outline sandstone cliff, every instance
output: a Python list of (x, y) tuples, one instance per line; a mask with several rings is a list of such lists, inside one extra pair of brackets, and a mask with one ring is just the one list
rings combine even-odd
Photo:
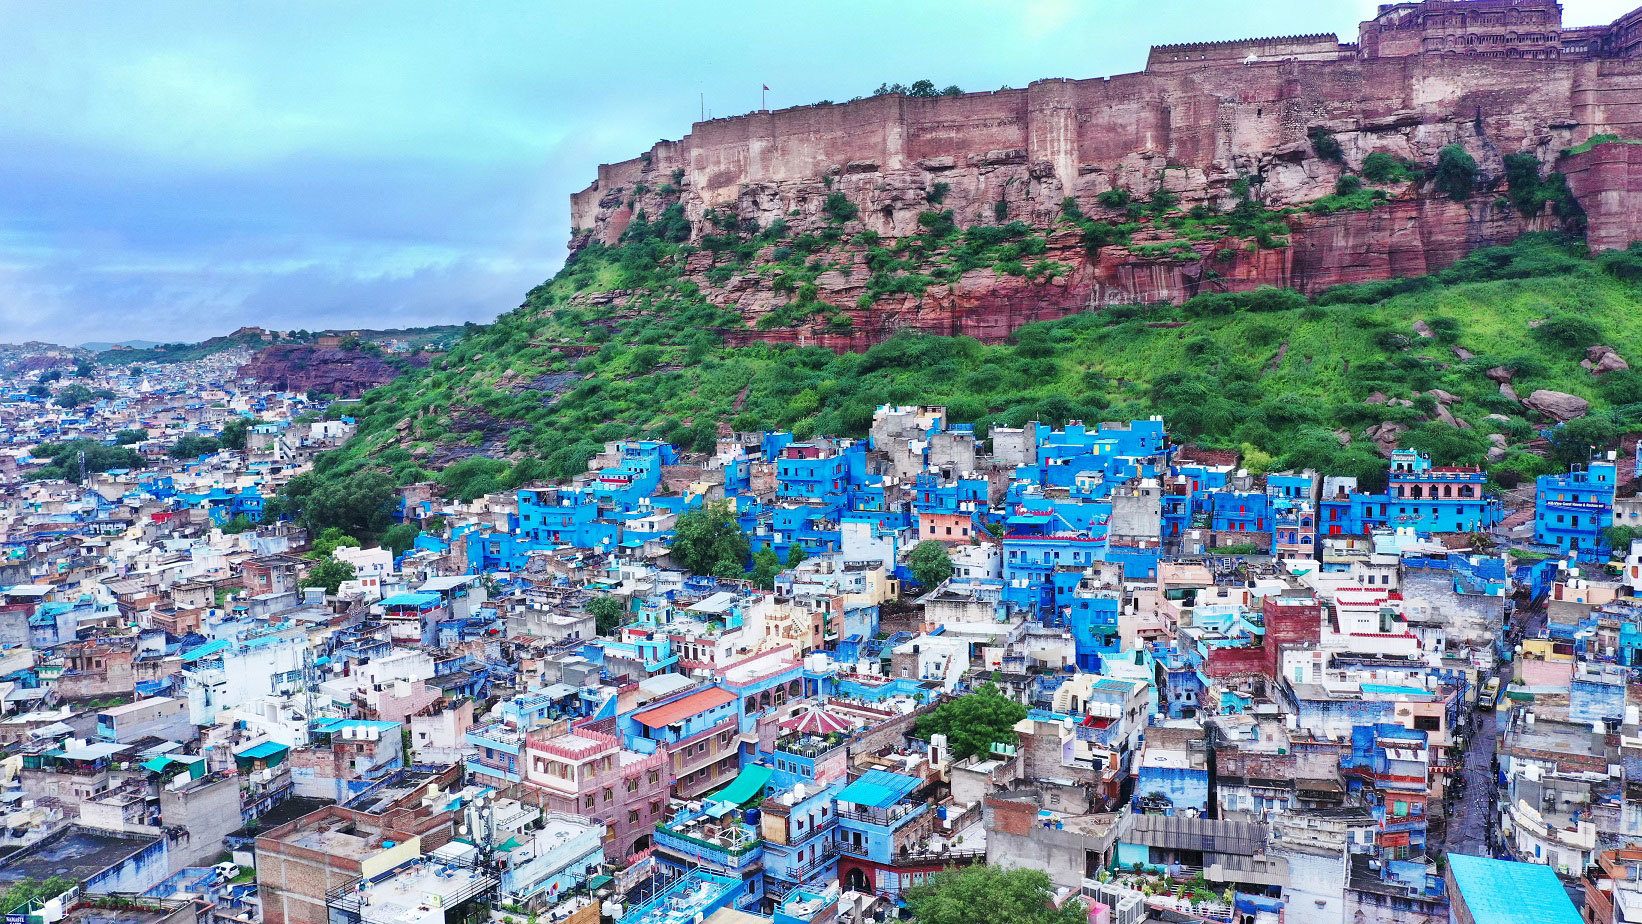
[[(1319, 35), (1154, 49), (1147, 71), (1104, 79), (1039, 81), (1024, 89), (920, 99), (891, 95), (712, 120), (629, 161), (602, 166), (593, 185), (572, 197), (573, 251), (592, 242), (616, 243), (637, 214), (654, 217), (676, 202), (700, 242), (717, 215), (732, 215), (749, 228), (785, 221), (797, 233), (820, 231), (829, 221), (827, 199), (841, 193), (860, 210), (848, 227), (894, 240), (919, 232), (919, 216), (933, 208), (950, 209), (959, 228), (1019, 219), (1051, 235), (1053, 258), (1071, 271), (1039, 284), (976, 273), (926, 291), (855, 308), (864, 272), (845, 247), (827, 255), (846, 268), (817, 280), (819, 298), (849, 314), (852, 329), (782, 326), (759, 336), (860, 346), (903, 326), (997, 338), (1023, 322), (1114, 303), (1183, 299), (1201, 291), (1287, 285), (1309, 293), (1341, 283), (1429, 272), (1475, 249), (1558, 224), (1548, 216), (1521, 216), (1498, 200), (1506, 155), (1525, 151), (1555, 169), (1565, 150), (1597, 134), (1632, 135), (1642, 114), (1642, 60), (1598, 56), (1589, 30), (1560, 30), (1560, 11), (1547, 4), (1492, 0), (1466, 6), (1486, 41), (1524, 43), (1520, 51), (1429, 55), (1417, 49), (1455, 42), (1448, 20), (1411, 20), (1406, 9), (1364, 25), (1364, 48)], [(1099, 196), (1114, 189), (1143, 200), (1164, 191), (1186, 208), (1235, 206), (1240, 183), (1251, 183), (1265, 208), (1295, 212), (1284, 246), (1248, 249), (1243, 241), (1172, 250), (1113, 246), (1088, 253), (1058, 232), (1067, 199), (1090, 216), (1103, 216)], [(1315, 216), (1297, 210), (1327, 195), (1374, 151), (1429, 166), (1447, 145), (1461, 145), (1479, 164), (1484, 194), (1461, 204), (1435, 194), (1428, 184), (1409, 184), (1380, 209)], [(1629, 151), (1584, 156), (1570, 167), (1572, 189), (1591, 216), (1593, 245), (1622, 247), (1637, 237), (1631, 188), (1642, 189), (1642, 156)], [(710, 299), (756, 320), (787, 299), (745, 276), (729, 291), (700, 276)], [(1339, 144), (1337, 155), (1320, 157), (1310, 135), (1325, 131)]]
[[(387, 383), (401, 374), (401, 368), (374, 351), (323, 347), (293, 344), (270, 346), (259, 351), (237, 371), (239, 379), (255, 382), (265, 387), (294, 392), (314, 391), (348, 398), (357, 397), (371, 388)], [(406, 361), (418, 365), (426, 365), (427, 354), (417, 353)]]

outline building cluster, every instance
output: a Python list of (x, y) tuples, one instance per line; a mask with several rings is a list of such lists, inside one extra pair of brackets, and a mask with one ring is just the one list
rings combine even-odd
[[(1386, 922), (1486, 919), (1487, 882), (1580, 883), (1594, 923), (1637, 919), (1642, 735), (1629, 681), (1642, 643), (1642, 543), (1608, 562), (1632, 501), (1634, 468), (1608, 458), (1538, 482), (1533, 509), (1510, 509), (1480, 469), (1436, 466), (1415, 450), (1394, 451), (1376, 484), (1314, 472), (1249, 472), (1234, 454), (1172, 443), (1161, 420), (974, 430), (929, 407), (881, 407), (865, 440), (725, 432), (711, 455), (644, 440), (609, 444), (577, 479), (455, 502), (430, 483), (405, 486), (395, 515), (421, 530), (410, 548), (336, 547), (355, 575), (331, 592), (309, 585), (317, 539), (262, 504), (352, 429), (345, 416), (312, 413), (298, 396), (114, 382), (116, 394), (73, 421), (23, 394), (0, 407), (34, 406), (30, 436), (11, 439), (0, 481), (0, 733), (0, 885), (68, 876), (74, 888), (32, 902), (41, 917), (156, 915), (263, 924), (412, 924), (525, 918), (639, 924), (882, 920), (939, 872), (978, 863), (1038, 869), (1097, 921)], [(40, 447), (67, 432), (104, 443), (135, 427), (174, 443), (171, 412), (208, 437), (247, 416), (245, 447), (65, 479), (29, 480)], [(747, 540), (748, 561), (704, 575), (684, 569), (674, 546), (681, 519), (714, 508)], [(966, 695), (1010, 711), (999, 739), (979, 747), (930, 725)], [(1544, 895), (1546, 921), (1572, 912)]]

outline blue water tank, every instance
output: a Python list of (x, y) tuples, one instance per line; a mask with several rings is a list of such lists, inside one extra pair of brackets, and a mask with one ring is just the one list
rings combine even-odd
[(757, 827), (759, 823), (760, 813), (758, 809), (750, 808), (744, 811), (744, 819), (745, 823), (751, 826)]

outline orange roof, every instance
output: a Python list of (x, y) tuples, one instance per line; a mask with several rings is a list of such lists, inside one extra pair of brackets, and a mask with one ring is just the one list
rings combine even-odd
[(659, 706), (639, 712), (634, 717), (640, 724), (653, 729), (671, 725), (736, 700), (736, 695), (720, 687), (711, 687)]

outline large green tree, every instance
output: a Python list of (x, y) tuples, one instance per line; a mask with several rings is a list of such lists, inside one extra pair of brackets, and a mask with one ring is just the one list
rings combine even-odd
[(1058, 909), (1052, 906), (1053, 886), (1047, 873), (1032, 869), (1007, 869), (983, 864), (939, 873), (923, 884), (906, 891), (905, 898), (913, 919), (918, 924), (1084, 924), (1086, 913), (1081, 901), (1072, 901)]
[(750, 579), (759, 587), (766, 589), (772, 589), (774, 585), (774, 579), (784, 569), (781, 559), (773, 550), (763, 549), (753, 554), (753, 565)]
[(749, 542), (742, 532), (728, 503), (720, 501), (686, 513), (678, 518), (672, 550), (674, 557), (687, 569), (698, 574), (711, 574), (723, 577), (742, 577), (749, 550)]
[(959, 759), (989, 752), (993, 743), (1014, 744), (1018, 740), (1013, 726), (1027, 717), (1027, 708), (1004, 695), (996, 686), (988, 681), (973, 692), (947, 701), (919, 719), (915, 727), (915, 735), (926, 739), (935, 734), (945, 734), (953, 759)]
[(302, 583), (304, 587), (321, 587), (329, 594), (335, 594), (341, 583), (355, 579), (357, 575), (354, 567), (350, 564), (332, 557), (326, 557), (313, 567)]
[(944, 544), (935, 540), (926, 540), (921, 542), (913, 549), (908, 558), (908, 565), (918, 583), (927, 588), (933, 588), (952, 575), (953, 568), (948, 550)]
[(224, 448), (243, 451), (246, 447), (248, 429), (258, 421), (250, 418), (236, 416), (225, 423), (220, 432), (219, 437), (220, 445)]
[(626, 615), (626, 608), (620, 599), (611, 595), (604, 595), (594, 599), (588, 603), (586, 608), (596, 619), (596, 632), (600, 635), (612, 634), (620, 625)]

